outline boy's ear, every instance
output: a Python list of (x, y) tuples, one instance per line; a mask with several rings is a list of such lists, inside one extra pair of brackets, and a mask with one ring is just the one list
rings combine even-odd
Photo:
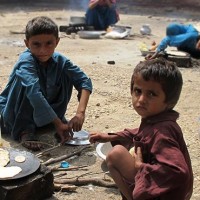
[(56, 45), (57, 46), (60, 40), (60, 38), (57, 38)]
[(172, 110), (173, 109), (175, 105), (171, 103), (167, 105), (166, 110)]
[(24, 39), (24, 42), (27, 48), (29, 48), (28, 40)]

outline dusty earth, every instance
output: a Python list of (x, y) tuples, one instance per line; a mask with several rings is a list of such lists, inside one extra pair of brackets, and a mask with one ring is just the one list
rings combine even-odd
[[(130, 79), (133, 69), (138, 62), (145, 59), (140, 55), (139, 46), (143, 42), (149, 45), (154, 39), (157, 43), (165, 34), (165, 28), (168, 23), (172, 22), (193, 23), (200, 31), (199, 13), (190, 7), (190, 10), (174, 7), (161, 6), (156, 8), (147, 6), (145, 7), (135, 6), (126, 1), (119, 3), (120, 20), (119, 25), (127, 25), (132, 27), (131, 37), (121, 40), (105, 39), (104, 37), (94, 40), (80, 39), (77, 35), (74, 40), (68, 35), (61, 33), (61, 40), (56, 50), (65, 55), (82, 68), (92, 79), (94, 89), (88, 105), (86, 119), (84, 125), (84, 129), (88, 131), (93, 131), (98, 130), (104, 132), (108, 132), (121, 130), (127, 127), (137, 127), (140, 122), (139, 116), (133, 111), (131, 103), (131, 97), (129, 91), (129, 85)], [(70, 16), (83, 16), (85, 12), (85, 8), (84, 1), (75, 0), (65, 3), (48, 3), (45, 1), (40, 3), (24, 4), (0, 4), (0, 91), (2, 91), (6, 84), (14, 64), (18, 58), (19, 53), (23, 51), (25, 47), (23, 41), (24, 37), (23, 32), (27, 21), (34, 17), (41, 15), (45, 15), (51, 17), (59, 25), (68, 25)], [(200, 67), (197, 60), (193, 60), (193, 68), (180, 68), (183, 75), (184, 82), (183, 89), (179, 103), (177, 104), (176, 109), (180, 114), (179, 124), (181, 125), (188, 147), (191, 157), (194, 174), (194, 190), (192, 200), (200, 200), (200, 126), (200, 107), (199, 103), (200, 91)], [(88, 166), (85, 170), (81, 169), (67, 172), (67, 178), (78, 177), (87, 178), (91, 177), (104, 179), (105, 178), (112, 179), (105, 174), (106, 169), (102, 159), (96, 154), (95, 145), (91, 145), (88, 149), (84, 150), (80, 156), (76, 156), (68, 160), (71, 166), (82, 165)], [(75, 192), (55, 192), (50, 200), (78, 199), (83, 200), (87, 199), (96, 200), (100, 199), (113, 200), (117, 200), (121, 199), (120, 195), (117, 189), (113, 188), (99, 187), (91, 184), (84, 186), (79, 186)], [(40, 161), (44, 161), (52, 157), (56, 157), (65, 154), (69, 154), (81, 148), (80, 146), (73, 146), (65, 145), (50, 152), (50, 156), (42, 157)], [(54, 129), (43, 129), (39, 137), (42, 141), (47, 142), (53, 145), (58, 145), (53, 137)], [(66, 117), (68, 118), (72, 117), (77, 105), (75, 90)], [(148, 36), (141, 36), (139, 30), (143, 24), (149, 24), (152, 30), (152, 35)], [(20, 144), (12, 141), (4, 136), (3, 141), (3, 145), (23, 149)], [(114, 65), (107, 64), (107, 61), (115, 61)], [(18, 34), (13, 34), (13, 31), (18, 32)]]

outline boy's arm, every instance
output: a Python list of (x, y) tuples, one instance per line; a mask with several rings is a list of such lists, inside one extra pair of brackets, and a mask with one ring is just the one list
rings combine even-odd
[(120, 135), (113, 133), (107, 133), (95, 132), (91, 132), (90, 135), (89, 139), (90, 143), (91, 143), (102, 142), (100, 143), (110, 142), (122, 139)]
[(69, 128), (73, 130), (74, 131), (80, 131), (82, 128), (83, 123), (85, 119), (85, 113), (86, 109), (89, 99), (89, 97), (91, 93), (89, 90), (83, 89), (82, 88), (80, 100), (78, 106), (75, 116), (70, 120), (68, 124)]
[(92, 9), (97, 6), (100, 0), (98, 0), (90, 2), (88, 7), (90, 8), (88, 9)]

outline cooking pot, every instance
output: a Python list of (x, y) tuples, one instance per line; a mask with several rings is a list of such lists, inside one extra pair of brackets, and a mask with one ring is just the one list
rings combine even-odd
[(85, 19), (85, 17), (73, 16), (72, 17), (71, 15), (69, 24), (70, 26), (79, 25), (85, 25), (86, 24)]
[(102, 34), (107, 33), (104, 31), (88, 31), (84, 30), (82, 31), (78, 31), (78, 34), (80, 38), (85, 39), (99, 39)]

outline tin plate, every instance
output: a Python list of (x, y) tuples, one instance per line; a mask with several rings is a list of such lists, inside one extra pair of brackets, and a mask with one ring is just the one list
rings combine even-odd
[(74, 145), (88, 145), (90, 144), (89, 139), (89, 133), (86, 131), (82, 130), (78, 132), (74, 132), (74, 134), (72, 140), (67, 141), (65, 144)]

